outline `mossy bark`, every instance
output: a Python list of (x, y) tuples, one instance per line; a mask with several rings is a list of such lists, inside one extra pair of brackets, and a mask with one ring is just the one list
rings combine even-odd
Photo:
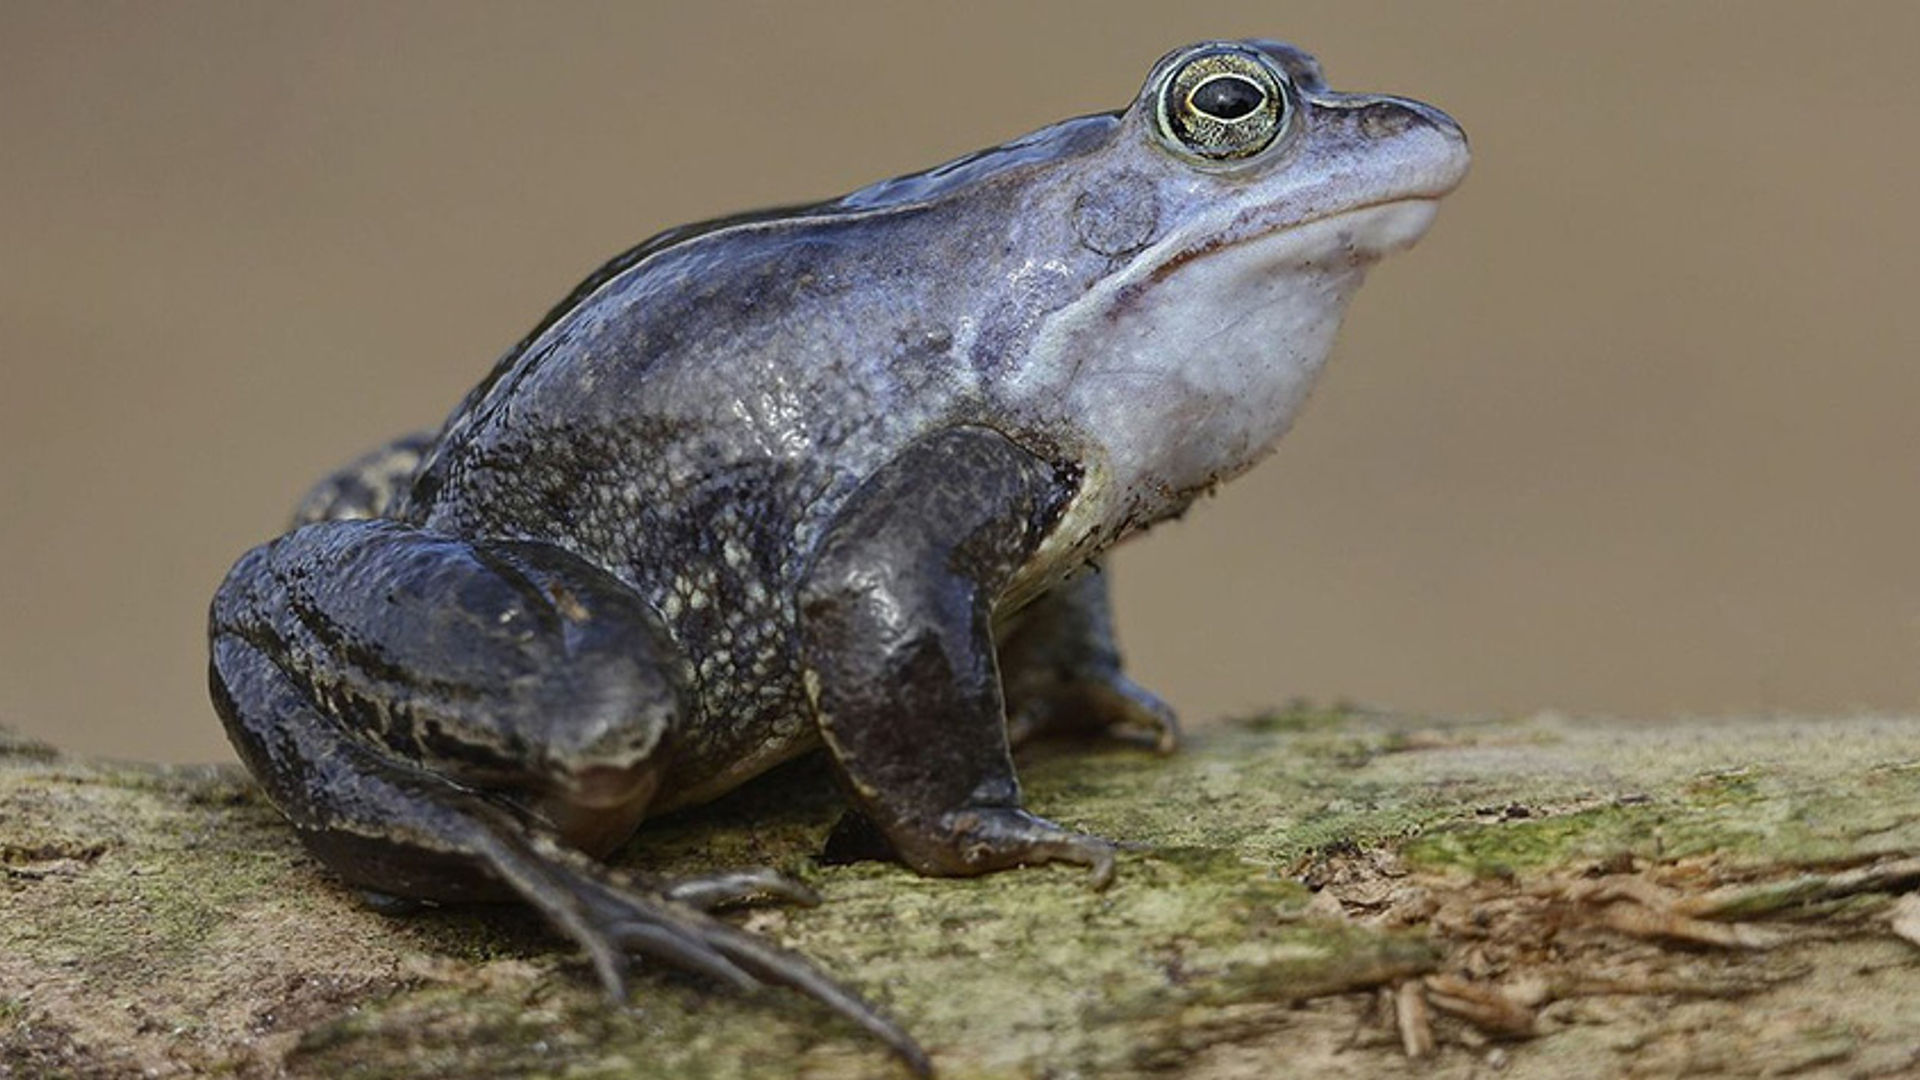
[[(1030, 806), (1070, 825), (1137, 843), (1104, 893), (1073, 869), (1042, 868), (972, 880), (925, 880), (883, 863), (824, 866), (812, 859), (838, 810), (822, 770), (802, 764), (713, 806), (649, 825), (621, 861), (667, 874), (768, 864), (802, 875), (826, 897), (822, 907), (744, 910), (743, 923), (814, 958), (917, 1034), (945, 1076), (1103, 1075), (1322, 1076), (1402, 1074), (1414, 1054), (1427, 1075), (1809, 1074), (1894, 1075), (1920, 1062), (1920, 718), (1777, 719), (1650, 723), (1536, 717), (1466, 723), (1299, 708), (1208, 730), (1171, 758), (1111, 745), (1039, 747), (1022, 762)], [(631, 1009), (611, 1008), (574, 950), (512, 910), (438, 910), (400, 919), (367, 912), (310, 860), (239, 772), (79, 762), (0, 733), (0, 1076), (222, 1073), (249, 1076), (557, 1075), (602, 1076), (899, 1075), (893, 1059), (806, 999), (771, 991), (745, 997), (665, 972), (641, 978)]]

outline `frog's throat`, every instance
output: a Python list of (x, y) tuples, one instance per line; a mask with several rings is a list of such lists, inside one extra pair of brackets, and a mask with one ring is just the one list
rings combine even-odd
[(1346, 306), (1371, 263), (1418, 240), (1433, 219), (1438, 200), (1425, 196), (1381, 201), (1207, 247), (1197, 254), (1177, 236), (1167, 239), (1161, 257), (1141, 257), (1053, 316), (1038, 332), (1026, 363), (1007, 383), (1008, 405), (1073, 453), (1086, 469), (1082, 487), (1041, 549), (1041, 561), (1077, 558), (1182, 510), (1198, 494), (1254, 465), (1285, 434), (1324, 365)]

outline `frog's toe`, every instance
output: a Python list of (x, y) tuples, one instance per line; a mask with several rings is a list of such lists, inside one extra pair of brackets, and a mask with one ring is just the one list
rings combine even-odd
[(904, 1030), (865, 1001), (847, 990), (806, 960), (767, 941), (723, 923), (714, 922), (714, 931), (705, 936), (705, 943), (745, 973), (766, 983), (785, 986), (815, 999), (884, 1043), (918, 1076), (931, 1076), (931, 1063), (923, 1049)]
[(1016, 807), (969, 808), (947, 815), (937, 841), (899, 845), (907, 862), (920, 872), (961, 877), (1047, 862), (1065, 862), (1089, 867), (1094, 888), (1104, 888), (1113, 880), (1116, 845), (1102, 838), (1075, 832)]
[[(930, 1064), (924, 1051), (902, 1028), (804, 958), (665, 895), (632, 893), (596, 876), (570, 876), (571, 909), (579, 918), (560, 920), (585, 947), (612, 996), (623, 1002), (627, 999), (627, 956), (646, 957), (747, 990), (770, 984), (787, 987), (816, 1000), (884, 1043), (918, 1075), (930, 1075)], [(707, 896), (724, 898), (791, 888), (813, 895), (799, 883), (767, 870), (713, 879), (716, 888)]]
[(1099, 734), (1168, 754), (1178, 747), (1180, 732), (1175, 710), (1161, 698), (1134, 681), (1117, 668), (1095, 677), (1053, 682), (1046, 686), (1010, 687), (1009, 692), (1020, 696), (1009, 712), (1010, 738), (1016, 745), (1038, 737), (1060, 734), (1075, 735)]
[(1177, 748), (1180, 734), (1176, 713), (1167, 702), (1122, 673), (1116, 672), (1105, 680), (1085, 685), (1084, 692), (1089, 700), (1086, 707), (1101, 720), (1103, 730), (1110, 736), (1148, 747), (1160, 753), (1170, 753)]
[(820, 896), (804, 883), (791, 876), (769, 868), (754, 868), (741, 871), (676, 881), (666, 886), (662, 892), (669, 899), (703, 911), (767, 900), (810, 907), (820, 904)]
[[(691, 972), (704, 975), (744, 991), (758, 989), (760, 982), (710, 945), (700, 934), (687, 932), (685, 928), (653, 921), (636, 919), (616, 923), (605, 928), (605, 935), (625, 951), (650, 957)], [(608, 987), (624, 998), (625, 986)]]

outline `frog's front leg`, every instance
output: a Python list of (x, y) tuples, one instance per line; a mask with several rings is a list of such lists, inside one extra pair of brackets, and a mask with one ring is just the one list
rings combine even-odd
[(312, 524), (241, 558), (216, 595), (211, 613), (212, 695), (234, 745), (311, 851), (351, 885), (388, 896), (444, 900), (515, 899), (531, 904), (585, 949), (610, 993), (625, 998), (628, 956), (644, 956), (741, 986), (778, 983), (811, 995), (883, 1040), (920, 1072), (927, 1058), (903, 1031), (808, 962), (698, 909), (757, 891), (785, 891), (765, 874), (691, 885), (633, 884), (590, 859), (621, 844), (638, 824), (662, 774), (686, 693), (658, 625), (641, 600), (614, 577), (556, 547), (524, 541), (466, 542), (386, 520)]
[(1175, 748), (1180, 733), (1172, 707), (1125, 675), (1113, 630), (1107, 574), (1097, 563), (1054, 588), (1011, 618), (1001, 632), (999, 652), (1013, 743), (1050, 734), (1106, 733), (1168, 753)]
[(970, 875), (1026, 864), (1065, 860), (1094, 867), (1097, 882), (1110, 877), (1114, 854), (1109, 842), (1070, 831), (1022, 810), (1011, 755), (993, 632), (995, 604), (1074, 492), (1074, 480), (991, 429), (956, 428), (925, 437), (870, 477), (839, 514), (814, 559), (800, 593), (800, 630), (804, 669), (820, 730), (860, 809), (909, 865), (926, 874)]

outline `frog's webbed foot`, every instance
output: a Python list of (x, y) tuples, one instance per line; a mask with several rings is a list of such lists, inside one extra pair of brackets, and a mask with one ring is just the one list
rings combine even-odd
[(822, 735), (859, 808), (897, 856), (922, 874), (969, 875), (1050, 861), (1091, 866), (1096, 885), (1111, 878), (1115, 849), (1108, 841), (1069, 830), (1022, 810), (1008, 742), (1008, 724), (995, 656), (993, 603), (1045, 533), (1071, 491), (1070, 479), (996, 432), (960, 427), (920, 440), (875, 474), (852, 498), (824, 539), (800, 596), (802, 653)]
[(1048, 735), (1106, 735), (1163, 753), (1174, 751), (1180, 738), (1175, 712), (1166, 702), (1125, 675), (1113, 633), (1106, 573), (1096, 566), (1055, 588), (1012, 617), (999, 648), (1011, 740), (1016, 745)]
[(929, 833), (928, 842), (914, 844), (911, 851), (902, 851), (908, 862), (924, 872), (962, 876), (1049, 862), (1066, 862), (1089, 867), (1092, 886), (1102, 890), (1112, 881), (1116, 847), (1111, 841), (1069, 830), (1017, 807), (972, 807), (944, 815)]
[(727, 902), (775, 891), (803, 902), (816, 899), (809, 889), (784, 876), (758, 870), (670, 887), (658, 896), (640, 892), (614, 880), (608, 871), (584, 856), (537, 835), (516, 836), (496, 830), (483, 844), (490, 868), (584, 948), (610, 995), (623, 1002), (628, 998), (629, 957), (644, 956), (748, 990), (764, 984), (782, 985), (815, 999), (889, 1046), (916, 1074), (928, 1075), (931, 1067), (924, 1051), (896, 1024), (799, 955), (706, 914), (697, 904)]
[(1116, 844), (1098, 837), (1076, 833), (1017, 808), (976, 808), (949, 815), (947, 820), (911, 830), (930, 839), (916, 845), (909, 839), (905, 851), (861, 810), (847, 810), (832, 829), (818, 858), (825, 865), (841, 865), (869, 861), (904, 862), (929, 875), (965, 876), (1043, 862), (1066, 862), (1089, 866), (1092, 886), (1100, 890), (1112, 882)]

